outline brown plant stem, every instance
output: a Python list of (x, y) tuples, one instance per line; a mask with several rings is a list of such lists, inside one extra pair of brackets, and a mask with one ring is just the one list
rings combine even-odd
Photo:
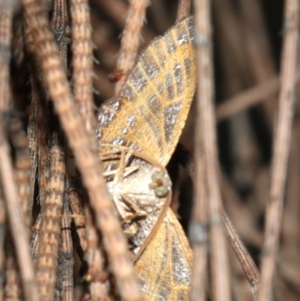
[[(18, 189), (19, 198), (22, 211), (24, 216), (27, 233), (27, 238), (29, 243), (29, 237), (31, 226), (31, 188), (30, 184), (31, 176), (31, 163), (27, 143), (27, 138), (25, 133), (23, 130), (21, 121), (16, 117), (12, 117), (9, 123), (9, 132), (11, 141), (15, 151), (15, 179)], [(20, 285), (21, 281), (20, 276), (20, 272), (17, 264), (16, 255), (13, 250), (12, 238), (8, 235), (6, 238), (6, 273), (5, 296), (4, 300), (16, 300), (14, 301), (22, 300), (22, 291)]]
[(74, 222), (77, 235), (77, 244), (76, 248), (79, 255), (82, 260), (84, 260), (84, 255), (87, 249), (87, 243), (86, 226), (85, 215), (84, 214), (82, 196), (78, 190), (71, 187), (68, 192), (69, 196), (70, 206), (71, 212), (73, 216), (73, 220)]
[(31, 208), (32, 210), (31, 195), (31, 188), (30, 184), (31, 180), (31, 164), (29, 152), (28, 148), (27, 137), (20, 119), (16, 117), (12, 117), (10, 121), (9, 128), (11, 140), (13, 146), (15, 150), (15, 175), (16, 181), (18, 188), (20, 200), (21, 205), (25, 220), (26, 227), (28, 232), (28, 241), (31, 229), (32, 219), (32, 215)]
[(20, 269), (21, 278), (24, 291), (25, 300), (32, 301), (38, 301), (38, 292), (36, 284), (35, 277), (28, 240), (28, 236), (24, 221), (24, 220), (14, 179), (14, 176), (12, 164), (9, 152), (9, 147), (7, 142), (5, 139), (3, 131), (3, 126), (1, 123), (0, 130), (0, 169), (1, 177), (7, 210), (10, 227)]
[(64, 65), (65, 69), (67, 69), (67, 63), (68, 45), (70, 42), (70, 37), (69, 39), (70, 34), (69, 19), (68, 11), (67, 0), (54, 0), (53, 3), (53, 10), (51, 22), (50, 21), (52, 31), (57, 42), (63, 65)]
[(253, 296), (256, 301), (257, 299), (260, 282), (260, 274), (253, 260), (239, 237), (237, 232), (230, 219), (226, 213), (224, 209), (222, 211), (222, 217), (227, 237), (238, 259), (241, 264), (247, 279), (250, 284)]
[(266, 100), (270, 100), (270, 96), (274, 94), (278, 91), (279, 87), (279, 83), (280, 81), (278, 76), (273, 78), (255, 86), (255, 87), (246, 90), (237, 94), (237, 95), (225, 100), (220, 104), (216, 107), (216, 117), (219, 123), (220, 122), (231, 117), (236, 114), (240, 113), (240, 112), (249, 108), (261, 102)]
[(116, 83), (115, 88), (115, 94), (118, 94), (126, 79), (130, 70), (131, 70), (134, 65), (137, 54), (140, 38), (140, 34), (142, 26), (144, 22), (145, 18), (146, 7), (148, 6), (149, 2), (148, 0), (132, 0), (127, 14), (125, 27), (122, 36), (120, 52), (118, 57), (116, 69), (121, 71), (123, 75), (121, 76), (120, 80)]
[(204, 161), (201, 153), (202, 149), (201, 140), (199, 130), (199, 124), (196, 127), (195, 155), (196, 169), (196, 175), (194, 178), (194, 182), (195, 186), (193, 212), (189, 230), (189, 237), (192, 244), (194, 263), (191, 299), (194, 301), (202, 301), (206, 300), (206, 291), (205, 287), (207, 269), (208, 243), (208, 235), (207, 228), (208, 224), (207, 215), (208, 211), (207, 194), (203, 180), (204, 176)]
[[(207, 214), (204, 204), (201, 212), (200, 210), (199, 201), (204, 196), (205, 190), (203, 186), (203, 177), (200, 177), (200, 182), (196, 183), (196, 170), (189, 153), (180, 143), (176, 149), (177, 157), (179, 158), (180, 162), (186, 169), (193, 182), (195, 189), (195, 197), (198, 201), (194, 205), (193, 215), (190, 227), (190, 239), (193, 245), (193, 250), (195, 250), (194, 255), (195, 275), (193, 279), (193, 285), (192, 296), (193, 300), (201, 300), (201, 295), (199, 292), (203, 290), (203, 287), (198, 287), (201, 279), (196, 271), (201, 268), (201, 262), (200, 257), (204, 262), (204, 250), (200, 256), (201, 245), (196, 249), (197, 241), (193, 241), (202, 237), (203, 241), (198, 241), (198, 245), (200, 242), (204, 245), (202, 248), (206, 247), (205, 244), (205, 224), (195, 222), (195, 218), (198, 218), (203, 215), (204, 222)], [(226, 212), (224, 208), (222, 208), (222, 220), (227, 238), (237, 257), (244, 271), (244, 273), (251, 287), (252, 293), (255, 299), (257, 298), (257, 294), (260, 282), (260, 274), (254, 262), (239, 236), (232, 222)], [(196, 193), (198, 192), (199, 194), (198, 199)], [(197, 156), (195, 153), (195, 158), (197, 161)], [(224, 178), (223, 180), (223, 186), (224, 184)], [(200, 225), (202, 225), (202, 230), (200, 226)], [(199, 279), (195, 278), (199, 276)], [(204, 199), (205, 203), (206, 199)]]
[(50, 163), (49, 176), (46, 188), (46, 196), (41, 209), (41, 222), (39, 228), (39, 242), (36, 262), (37, 276), (39, 287), (40, 301), (50, 301), (54, 300), (57, 275), (59, 244), (61, 236), (61, 218), (62, 214), (65, 178), (65, 159), (63, 143), (57, 133), (53, 133), (51, 141)]
[(40, 61), (41, 69), (44, 74), (44, 81), (49, 90), (49, 93), (66, 135), (70, 146), (74, 154), (76, 162), (89, 196), (91, 205), (94, 211), (97, 228), (101, 231), (103, 235), (104, 245), (108, 255), (113, 273), (116, 277), (120, 293), (124, 300), (141, 300), (141, 296), (138, 285), (135, 279), (132, 263), (129, 256), (126, 241), (121, 230), (121, 228), (115, 212), (114, 206), (107, 192), (105, 181), (102, 176), (99, 160), (97, 154), (92, 151), (89, 144), (89, 139), (81, 118), (74, 104), (73, 98), (60, 60), (58, 51), (49, 28), (46, 16), (40, 13), (40, 9), (38, 1), (34, 0), (23, 0), (26, 17), (36, 46), (35, 53)]
[(281, 86), (279, 100), (279, 112), (273, 148), (273, 155), (271, 169), (270, 197), (267, 206), (265, 229), (265, 238), (261, 268), (262, 277), (261, 288), (258, 301), (266, 301), (271, 300), (272, 285), (275, 269), (275, 262), (279, 246), (279, 238), (282, 215), (282, 209), (284, 196), (287, 170), (288, 158), (290, 147), (291, 134), (295, 96), (296, 71), (297, 63), (297, 57), (299, 46), (299, 30), (300, 0), (287, 0), (285, 3), (285, 16), (284, 25), (285, 35), (283, 44), (283, 48), (281, 64)]
[(211, 251), (212, 287), (212, 300), (217, 301), (230, 301), (231, 297), (229, 281), (230, 278), (229, 273), (228, 262), (225, 238), (223, 230), (221, 217), (220, 213), (222, 208), (220, 190), (218, 178), (218, 170), (216, 141), (215, 120), (213, 103), (214, 95), (213, 68), (212, 66), (211, 13), (209, 1), (205, 0), (194, 0), (195, 12), (195, 37), (197, 62), (198, 80), (198, 96), (197, 109), (199, 121), (198, 127), (200, 127), (202, 133), (200, 142), (196, 145), (200, 148), (202, 143), (202, 149), (196, 150), (196, 154), (201, 155), (197, 160), (203, 160), (202, 166), (198, 166), (201, 175), (201, 168), (204, 168), (204, 176), (206, 189), (207, 203), (209, 204), (208, 215), (209, 231)]
[(58, 269), (58, 279), (57, 283), (60, 294), (61, 301), (74, 301), (74, 264), (73, 247), (71, 223), (72, 223), (71, 212), (69, 206), (69, 197), (66, 191), (63, 202), (63, 215), (61, 221), (62, 231), (59, 250)]
[(108, 290), (109, 289), (108, 282), (108, 275), (104, 268), (105, 261), (103, 255), (103, 251), (101, 250), (99, 241), (94, 223), (92, 219), (92, 216), (89, 208), (85, 208), (86, 224), (87, 248), (85, 255), (85, 259), (88, 264), (88, 270), (84, 278), (89, 282), (89, 295), (92, 300), (100, 300), (111, 301)]
[(182, 19), (186, 17), (190, 14), (191, 4), (191, 0), (180, 0), (178, 4), (177, 16), (176, 21), (178, 22), (182, 20)]
[(5, 203), (12, 238), (15, 248), (20, 270), (20, 276), (24, 292), (25, 300), (38, 301), (38, 293), (28, 240), (28, 234), (21, 208), (11, 159), (9, 149), (9, 145), (5, 136), (4, 128), (5, 126), (4, 113), (8, 112), (11, 99), (11, 93), (9, 85), (9, 72), (12, 25), (13, 11), (14, 1), (9, 2), (5, 1), (1, 3), (0, 12), (0, 94), (0, 176), (2, 184)]
[(4, 245), (4, 241), (6, 229), (6, 214), (4, 198), (1, 184), (0, 187), (0, 301), (3, 301), (3, 293), (5, 270), (5, 262)]
[(72, 48), (73, 56), (72, 58), (73, 76), (72, 80), (73, 84), (74, 97), (79, 106), (79, 110), (84, 121), (86, 129), (90, 136), (94, 135), (94, 120), (93, 107), (94, 109), (92, 89), (93, 61), (93, 53), (92, 32), (90, 16), (90, 8), (87, 0), (72, 0), (70, 3), (70, 9), (72, 20)]

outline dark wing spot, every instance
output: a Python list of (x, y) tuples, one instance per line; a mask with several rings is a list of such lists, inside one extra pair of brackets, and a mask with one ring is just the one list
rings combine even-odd
[(132, 129), (136, 127), (136, 117), (134, 115), (130, 115), (129, 117), (128, 115), (127, 122), (127, 126)]
[(123, 98), (128, 99), (126, 100), (132, 101), (136, 100), (137, 96), (133, 89), (131, 87), (128, 83), (128, 80), (123, 87), (120, 92), (120, 97)]
[(190, 270), (187, 262), (180, 249), (180, 247), (177, 240), (173, 240), (172, 243), (172, 257), (173, 277), (173, 281), (178, 284), (186, 284), (190, 283), (191, 279)]
[(185, 73), (187, 80), (191, 78), (191, 60), (187, 58), (184, 60), (185, 72)]
[(127, 142), (125, 138), (121, 136), (117, 136), (114, 140), (113, 138), (112, 144), (115, 145), (122, 145), (122, 146), (126, 145), (126, 141)]
[(175, 95), (174, 94), (173, 78), (172, 74), (168, 72), (166, 75), (165, 82), (167, 90), (167, 98), (169, 99), (173, 99)]
[(175, 63), (174, 65), (174, 69), (175, 81), (177, 89), (177, 95), (179, 95), (183, 92), (184, 88), (184, 86), (182, 74), (182, 69), (180, 64), (179, 63)]
[(147, 101), (148, 106), (150, 109), (154, 114), (156, 116), (159, 118), (161, 118), (162, 114), (161, 102), (157, 96), (156, 95), (152, 95)]
[(153, 78), (160, 73), (160, 71), (153, 57), (153, 56), (146, 52), (141, 59), (140, 63), (142, 67), (145, 71), (148, 77), (151, 79)]
[(147, 80), (143, 72), (136, 66), (129, 77), (128, 80), (132, 87), (138, 92), (143, 90), (143, 89), (147, 84)]
[(116, 116), (112, 111), (105, 109), (100, 109), (100, 111), (97, 118), (101, 127), (106, 127), (114, 120)]
[(169, 106), (165, 109), (164, 116), (164, 123), (165, 129), (164, 127), (165, 134), (165, 138), (168, 143), (172, 138), (177, 120), (181, 109), (182, 101), (179, 101)]
[(193, 18), (190, 18), (189, 20), (188, 18), (187, 25), (189, 33), (190, 40), (193, 41), (194, 41), (194, 29)]
[(171, 35), (171, 32), (168, 32), (164, 37), (164, 38), (166, 45), (167, 50), (169, 54), (176, 51), (177, 46), (176, 45), (176, 44)]
[(155, 52), (156, 57), (158, 60), (161, 67), (164, 67), (168, 58), (164, 47), (164, 43), (162, 39), (159, 39), (155, 40), (152, 47)]
[(105, 102), (105, 106), (106, 106), (115, 111), (119, 111), (121, 108), (122, 104), (122, 100), (118, 97), (115, 97), (110, 99)]
[(177, 38), (178, 44), (179, 45), (185, 44), (189, 42), (189, 39), (187, 33), (185, 29), (184, 24), (182, 24), (178, 29), (176, 33), (177, 34)]

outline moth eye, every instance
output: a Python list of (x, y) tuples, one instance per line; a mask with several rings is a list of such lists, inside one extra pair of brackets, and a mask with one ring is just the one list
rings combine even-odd
[(164, 177), (164, 173), (161, 171), (157, 171), (153, 172), (153, 173), (151, 177), (151, 180), (154, 182), (162, 182)]
[(166, 186), (161, 186), (154, 189), (154, 191), (155, 195), (159, 198), (163, 198), (167, 196), (169, 191), (168, 187)]

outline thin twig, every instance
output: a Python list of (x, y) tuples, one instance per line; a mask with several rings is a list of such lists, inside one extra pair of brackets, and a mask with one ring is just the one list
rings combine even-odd
[(126, 19), (126, 24), (122, 36), (121, 47), (119, 55), (117, 62), (117, 70), (121, 71), (123, 75), (122, 76), (115, 86), (115, 94), (117, 95), (124, 83), (124, 82), (128, 75), (129, 71), (133, 68), (137, 54), (140, 38), (140, 32), (145, 19), (146, 6), (147, 7), (150, 0), (132, 0), (128, 11)]
[(72, 213), (74, 217), (73, 218), (75, 228), (77, 236), (76, 247), (78, 253), (81, 259), (84, 260), (84, 255), (87, 249), (87, 238), (85, 224), (85, 217), (83, 207), (82, 196), (77, 189), (75, 189), (72, 187), (68, 190), (71, 213)]
[[(9, 85), (9, 66), (11, 53), (10, 49), (11, 45), (12, 23), (12, 12), (11, 8), (4, 9), (3, 4), (1, 2), (0, 11), (0, 66), (1, 64), (0, 73), (0, 126), (5, 128), (6, 124), (4, 117), (4, 114), (8, 111), (10, 103), (11, 97), (11, 93)], [(12, 252), (8, 253), (8, 248), (13, 248), (12, 241), (13, 240), (7, 241), (9, 236), (5, 232), (6, 209), (5, 206), (4, 197), (1, 184), (0, 183), (1, 189), (1, 249), (1, 293), (0, 297), (2, 301), (5, 297), (5, 287), (3, 292), (4, 278), (5, 280), (5, 286), (10, 283), (11, 278), (7, 277), (6, 273), (8, 266), (8, 262), (10, 263), (14, 260)], [(10, 254), (11, 259), (7, 261), (6, 254)], [(0, 129), (1, 132), (5, 129)]]
[(253, 260), (239, 237), (239, 236), (229, 217), (227, 215), (224, 209), (222, 211), (223, 224), (224, 222), (227, 237), (233, 249), (238, 258), (238, 259), (241, 264), (247, 279), (250, 284), (253, 296), (257, 301), (257, 297), (260, 283), (260, 274)]
[(13, 250), (13, 246), (11, 238), (11, 236), (7, 236), (6, 239), (5, 248), (6, 252), (5, 265), (5, 276), (4, 297), (4, 301), (11, 301), (9, 300), (19, 301), (23, 300), (22, 290), (21, 285), (20, 272), (17, 265), (16, 255), (14, 251)]
[[(205, 0), (194, 1), (195, 9), (195, 37), (197, 61), (198, 81), (198, 111), (200, 121), (198, 126), (201, 126), (203, 150), (201, 155), (201, 149), (195, 152), (202, 156), (197, 160), (202, 160), (206, 163), (202, 163), (204, 167), (204, 179), (206, 179), (207, 199), (209, 206), (209, 213), (208, 218), (210, 230), (211, 261), (212, 277), (212, 299), (215, 301), (230, 301), (231, 297), (229, 281), (229, 271), (226, 244), (220, 213), (222, 208), (220, 190), (218, 178), (218, 159), (216, 144), (216, 139), (215, 120), (213, 102), (214, 95), (213, 68), (212, 66), (211, 13), (209, 1)], [(198, 143), (197, 147), (201, 147)]]
[(0, 301), (3, 301), (3, 293), (4, 282), (5, 262), (4, 245), (4, 241), (6, 230), (6, 213), (3, 193), (2, 189), (2, 185), (0, 185)]
[(9, 152), (9, 148), (4, 136), (2, 124), (0, 125), (0, 169), (2, 182), (10, 226), (17, 256), (20, 269), (21, 276), (24, 292), (25, 300), (30, 301), (38, 301), (38, 293), (33, 266), (28, 240), (28, 237), (20, 204), (16, 186), (15, 184), (12, 164)]
[(53, 3), (53, 12), (51, 22), (50, 22), (53, 33), (58, 45), (63, 65), (67, 70), (67, 65), (68, 45), (70, 42), (70, 37), (69, 39), (70, 34), (69, 19), (68, 11), (67, 0), (54, 0)]
[(55, 108), (67, 137), (70, 146), (74, 154), (78, 168), (81, 173), (85, 186), (87, 189), (91, 205), (94, 211), (97, 228), (101, 231), (103, 235), (104, 245), (110, 261), (112, 270), (116, 278), (121, 295), (124, 300), (141, 300), (141, 295), (138, 284), (135, 279), (132, 263), (130, 259), (126, 242), (116, 215), (114, 206), (110, 198), (106, 188), (106, 184), (101, 171), (97, 154), (92, 151), (89, 139), (81, 118), (74, 104), (73, 98), (59, 56), (58, 51), (49, 28), (46, 16), (42, 14), (37, 0), (23, 0), (26, 16), (36, 46), (35, 53), (39, 60), (44, 74), (45, 85), (48, 87), (50, 96), (54, 103)]
[(236, 114), (240, 113), (240, 112), (249, 108), (266, 100), (271, 100), (270, 96), (275, 94), (279, 88), (279, 83), (280, 81), (278, 76), (266, 81), (252, 88), (246, 90), (228, 99), (224, 100), (221, 104), (217, 106), (216, 111), (216, 115), (218, 122), (220, 122), (226, 119), (231, 117)]
[(182, 20), (182, 19), (186, 17), (190, 14), (191, 4), (191, 0), (180, 0), (178, 4), (177, 16), (176, 21), (178, 22)]
[[(38, 83), (42, 81), (41, 77), (41, 73), (38, 69), (38, 63), (34, 55), (34, 46), (32, 36), (28, 27), (26, 18), (23, 16), (24, 37), (27, 50), (31, 65), (29, 69), (30, 73), (31, 91), (31, 101), (27, 135), (28, 135), (28, 144), (31, 160), (31, 202), (33, 207), (36, 183), (37, 182), (39, 186), (39, 193), (38, 198), (41, 203), (43, 203), (45, 196), (45, 191), (47, 182), (49, 163), (49, 159), (48, 161), (50, 151), (48, 143), (48, 138), (50, 134), (49, 117), (46, 98), (42, 87)], [(35, 243), (32, 244), (37, 246), (38, 240), (38, 230), (33, 234)], [(35, 261), (35, 256), (32, 257)]]
[(12, 18), (13, 18), (11, 9), (3, 9), (3, 7), (0, 7), (0, 67), (1, 65), (0, 72), (0, 113), (2, 114), (8, 110), (10, 101), (11, 94), (9, 84), (9, 67), (11, 55), (11, 51), (12, 27)]
[(31, 180), (31, 164), (27, 141), (27, 137), (20, 119), (16, 117), (12, 117), (10, 121), (9, 130), (12, 144), (15, 150), (15, 175), (16, 181), (18, 188), (21, 205), (25, 220), (26, 227), (28, 232), (28, 240), (31, 229), (32, 222), (31, 201), (31, 188), (30, 184)]
[(11, 99), (11, 93), (9, 85), (9, 70), (11, 41), (12, 23), (14, 1), (11, 2), (5, 1), (1, 3), (0, 12), (0, 93), (0, 172), (9, 223), (12, 238), (15, 248), (20, 270), (20, 274), (23, 287), (25, 300), (38, 301), (38, 294), (28, 240), (28, 232), (25, 224), (19, 199), (18, 192), (15, 181), (14, 172), (10, 155), (8, 142), (7, 142), (4, 131), (4, 125), (3, 113), (8, 112)]
[(51, 163), (50, 165), (48, 182), (46, 188), (46, 196), (41, 209), (41, 221), (39, 229), (39, 242), (36, 262), (37, 274), (37, 278), (39, 285), (40, 301), (50, 301), (54, 300), (58, 260), (59, 245), (61, 234), (61, 219), (63, 204), (65, 177), (65, 158), (64, 154), (63, 143), (57, 133), (52, 133), (52, 141), (50, 156)]
[[(271, 42), (267, 32), (267, 28), (262, 7), (261, 1), (257, 0), (250, 1), (246, 0), (237, 0), (241, 10), (240, 13), (235, 15), (243, 18), (243, 35), (241, 43), (244, 44), (246, 57), (246, 70), (255, 83), (259, 84), (265, 81), (265, 79), (273, 77), (276, 73), (276, 69), (274, 57), (271, 48)], [(265, 113), (266, 121), (271, 130), (276, 110), (277, 104), (275, 95), (269, 95), (267, 100), (262, 103), (262, 107)]]
[(73, 83), (74, 97), (79, 106), (79, 110), (84, 121), (87, 130), (90, 135), (94, 134), (93, 128), (94, 128), (93, 100), (92, 87), (93, 63), (93, 52), (92, 33), (89, 4), (87, 0), (72, 0), (70, 3), (70, 9), (72, 20), (72, 48), (73, 54), (72, 61)]
[(60, 301), (74, 301), (74, 264), (73, 247), (71, 223), (72, 221), (71, 214), (69, 206), (69, 197), (65, 191), (65, 195), (63, 205), (62, 229), (62, 232), (60, 244), (60, 248), (58, 264), (58, 279), (57, 284), (60, 295)]
[(108, 281), (108, 275), (105, 271), (104, 266), (105, 261), (103, 257), (103, 253), (101, 249), (95, 226), (92, 219), (91, 213), (89, 208), (85, 208), (86, 223), (87, 245), (87, 249), (85, 255), (85, 259), (88, 265), (88, 270), (84, 278), (89, 282), (89, 293), (91, 300), (103, 300), (107, 301), (111, 300), (108, 290), (109, 290)]
[(265, 240), (263, 249), (262, 268), (262, 280), (261, 289), (259, 295), (259, 301), (264, 301), (271, 300), (272, 284), (273, 277), (275, 270), (275, 262), (279, 246), (279, 238), (282, 215), (282, 210), (285, 188), (287, 170), (288, 158), (290, 147), (291, 134), (295, 96), (296, 73), (299, 36), (299, 30), (300, 0), (287, 0), (285, 3), (285, 18), (284, 25), (285, 35), (284, 39), (281, 66), (281, 87), (279, 99), (279, 113), (273, 148), (272, 170), (270, 188), (270, 195), (267, 207), (265, 230)]
[(189, 230), (189, 237), (192, 243), (194, 267), (193, 272), (191, 297), (193, 301), (202, 301), (206, 300), (205, 282), (206, 283), (208, 252), (208, 238), (207, 227), (208, 221), (207, 216), (208, 210), (207, 195), (207, 191), (203, 180), (205, 176), (205, 168), (202, 153), (201, 137), (199, 119), (196, 120), (195, 149), (196, 175), (194, 178), (194, 198), (193, 213)]
[[(201, 186), (204, 185), (203, 176), (199, 178), (198, 185), (196, 181), (195, 168), (192, 159), (188, 151), (180, 144), (176, 148), (177, 155), (182, 165), (187, 171), (193, 182), (195, 188), (195, 192), (199, 192), (198, 199), (195, 193), (195, 197), (198, 201), (194, 204), (193, 217), (190, 228), (190, 237), (191, 241), (194, 245), (193, 250), (195, 250), (194, 255), (195, 277), (200, 276), (200, 271), (196, 274), (196, 268), (200, 270), (201, 262), (200, 258), (204, 258), (204, 250), (200, 257), (200, 248), (199, 243), (203, 244), (202, 248), (205, 249), (205, 228), (206, 224), (194, 222), (196, 218), (202, 217), (204, 221), (207, 214), (205, 207), (203, 207), (201, 212), (199, 202), (205, 193), (205, 188)], [(228, 240), (241, 264), (252, 291), (254, 298), (256, 299), (260, 281), (260, 274), (254, 262), (240, 238), (232, 222), (226, 212), (224, 208), (222, 208), (222, 219), (226, 235)], [(204, 286), (202, 288), (199, 284), (201, 279), (199, 277), (198, 281), (194, 277), (193, 282), (194, 288), (192, 292), (192, 297), (195, 300), (200, 300), (200, 296), (199, 292), (203, 290)], [(197, 155), (195, 153), (195, 159), (197, 159)], [(195, 211), (199, 208), (199, 212)], [(199, 247), (196, 249), (197, 243)], [(200, 186), (200, 189), (196, 186)], [(206, 199), (204, 199), (205, 203)]]
[[(31, 163), (27, 143), (27, 138), (25, 132), (22, 127), (21, 121), (16, 117), (12, 117), (9, 123), (10, 138), (15, 151), (15, 179), (17, 186), (21, 208), (24, 216), (27, 234), (27, 239), (29, 243), (31, 224), (31, 188), (30, 184), (31, 176)], [(8, 235), (6, 238), (6, 273), (5, 296), (4, 300), (13, 300), (17, 301), (22, 299), (22, 291), (20, 285), (21, 282), (19, 269), (17, 265), (16, 255), (13, 249), (12, 238)]]

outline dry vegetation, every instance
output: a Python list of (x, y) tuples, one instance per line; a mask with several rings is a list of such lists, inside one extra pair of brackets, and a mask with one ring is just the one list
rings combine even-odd
[[(263, 0), (196, 0), (192, 3), (187, 0), (131, 0), (130, 4), (125, 0), (21, 0), (0, 0), (0, 301), (76, 300), (113, 300), (118, 293), (126, 300), (140, 300), (140, 293), (128, 254), (126, 242), (109, 196), (99, 163), (95, 133), (95, 112), (102, 103), (118, 93), (141, 51), (155, 37), (162, 34), (178, 21), (191, 14), (195, 16), (195, 45), (198, 75), (195, 99), (180, 140), (180, 144), (167, 167), (173, 182), (173, 197), (171, 205), (189, 236), (194, 253), (192, 292), (193, 300), (222, 300), (297, 301), (300, 297), (300, 170), (299, 70), (299, 26), (300, 0), (271, 1)], [(107, 280), (111, 280), (113, 295), (107, 296)]]

